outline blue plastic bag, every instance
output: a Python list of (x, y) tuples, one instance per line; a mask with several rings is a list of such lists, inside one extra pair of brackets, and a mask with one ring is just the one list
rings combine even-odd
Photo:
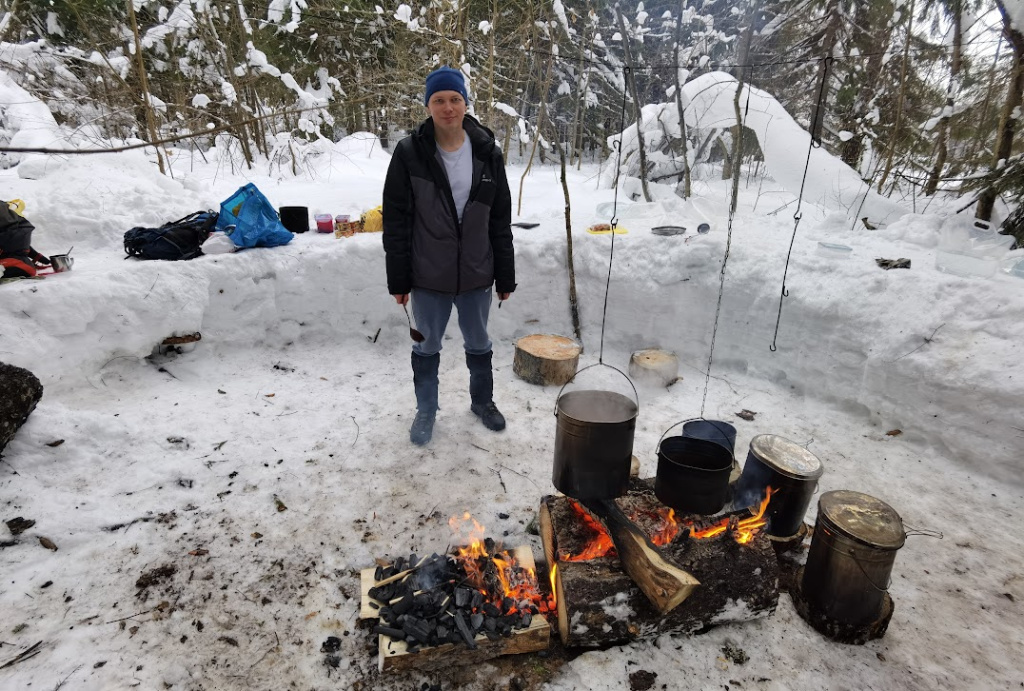
[(240, 188), (221, 204), (216, 230), (226, 233), (238, 248), (261, 247), (274, 247), (289, 243), (294, 235), (282, 225), (275, 209), (254, 184), (250, 183)]

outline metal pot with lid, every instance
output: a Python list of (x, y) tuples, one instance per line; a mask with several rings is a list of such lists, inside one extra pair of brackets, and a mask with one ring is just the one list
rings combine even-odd
[(869, 624), (879, 617), (888, 588), (896, 553), (905, 543), (907, 535), (900, 515), (887, 503), (869, 495), (849, 490), (837, 490), (824, 493), (819, 499), (818, 514), (801, 585), (802, 596), (815, 610), (836, 621), (854, 625)]
[(767, 522), (765, 530), (768, 535), (780, 538), (790, 538), (799, 532), (819, 480), (824, 471), (821, 461), (803, 446), (778, 435), (764, 434), (755, 436), (751, 441), (746, 461), (737, 483), (734, 502), (735, 506), (751, 506), (763, 500), (767, 487), (774, 489), (766, 514)]

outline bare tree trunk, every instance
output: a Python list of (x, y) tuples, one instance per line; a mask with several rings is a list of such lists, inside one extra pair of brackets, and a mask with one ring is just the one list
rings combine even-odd
[(730, 215), (734, 215), (737, 207), (739, 181), (741, 174), (742, 148), (743, 138), (743, 118), (740, 107), (740, 97), (745, 85), (743, 74), (744, 66), (748, 61), (753, 32), (753, 19), (756, 13), (756, 2), (750, 6), (748, 13), (748, 23), (744, 30), (738, 68), (736, 92), (734, 98), (734, 111), (736, 119), (736, 135), (733, 142), (733, 169), (730, 211)]
[(570, 199), (566, 175), (566, 160), (564, 148), (559, 144), (560, 160), (560, 176), (565, 203), (564, 210), (567, 242), (566, 247), (566, 261), (568, 273), (569, 289), (569, 299), (570, 311), (575, 338), (579, 344), (583, 346), (578, 300), (575, 278), (574, 266)]
[(491, 25), (489, 33), (491, 39), (490, 43), (489, 66), (489, 90), (487, 106), (487, 116), (490, 120), (494, 107), (494, 92), (495, 70), (494, 64), (495, 52), (495, 37), (496, 33), (495, 26), (498, 15), (498, 5), (497, 0), (493, 0), (492, 6)]
[(520, 182), (517, 207), (517, 217), (521, 212), (521, 207), (524, 181), (532, 166), (533, 161), (541, 136), (542, 129), (545, 123), (546, 111), (546, 95), (549, 91), (550, 87), (550, 83), (553, 73), (554, 51), (550, 51), (546, 77), (542, 83), (540, 109), (538, 115), (538, 122), (535, 132), (533, 144), (528, 162), (521, 177)]
[[(135, 13), (133, 0), (127, 0), (129, 18), (133, 32), (136, 59), (142, 93), (143, 107), (150, 141), (155, 142), (159, 139), (156, 127), (155, 118), (142, 52), (142, 48), (138, 26)], [(160, 174), (166, 174), (164, 162), (160, 146), (154, 144)]]
[[(220, 39), (210, 15), (206, 12), (205, 16), (211, 42), (213, 47), (218, 48), (221, 56), (223, 77), (228, 81), (234, 91), (235, 99), (231, 107), (234, 115), (239, 123), (248, 118), (240, 104), (241, 92), (235, 76), (232, 57), (225, 42)], [(253, 158), (250, 146), (248, 130), (245, 126), (241, 125), (232, 129), (240, 144), (248, 169), (252, 168)]]
[(896, 145), (903, 118), (903, 105), (905, 100), (909, 52), (912, 33), (912, 24), (914, 17), (915, 0), (911, 0), (910, 7), (907, 17), (907, 23), (899, 89), (897, 100), (897, 110), (896, 119), (889, 137), (884, 166), (881, 178), (877, 185), (877, 191), (881, 194), (888, 177), (891, 172)]
[[(827, 22), (824, 37), (822, 41), (822, 48), (823, 58), (832, 58), (837, 42), (838, 28), (842, 21), (842, 15), (839, 9), (839, 0), (830, 0), (826, 9)], [(812, 109), (811, 122), (811, 136), (815, 142), (820, 143), (826, 109), (824, 103), (816, 101)], [(821, 84), (824, 78), (825, 80), (827, 67), (825, 59), (822, 59), (819, 65), (817, 78), (814, 83)], [(828, 99), (829, 90), (826, 84), (823, 90), (824, 98)]]
[(924, 194), (930, 196), (935, 193), (948, 156), (948, 141), (951, 123), (956, 97), (959, 91), (959, 77), (962, 59), (962, 41), (961, 0), (953, 0), (952, 9), (953, 52), (950, 69), (950, 79), (947, 89), (947, 95), (945, 109), (939, 125), (936, 143), (936, 157), (934, 166), (924, 189)]
[(636, 119), (639, 159), (640, 168), (639, 175), (644, 196), (646, 202), (652, 202), (647, 180), (646, 156), (643, 138), (641, 106), (637, 92), (634, 75), (635, 73), (629, 43), (629, 39), (624, 17), (616, 6), (616, 11), (621, 29), (625, 59), (628, 70), (625, 75), (625, 79), (633, 100)]
[(692, 183), (690, 166), (688, 154), (688, 143), (686, 126), (682, 101), (682, 85), (679, 79), (679, 53), (682, 30), (682, 17), (686, 8), (687, 0), (680, 0), (680, 12), (677, 18), (675, 47), (674, 52), (674, 72), (675, 92), (684, 167), (681, 180), (684, 184), (684, 198), (689, 199), (692, 193)]
[[(1008, 162), (1012, 152), (1016, 119), (1015, 114), (1021, 106), (1024, 99), (1024, 33), (1013, 28), (1010, 18), (1002, 2), (997, 0), (997, 6), (1002, 14), (1004, 25), (1004, 33), (1013, 50), (1014, 60), (1006, 98), (1000, 120), (991, 168), (993, 173)], [(998, 191), (993, 187), (989, 187), (980, 195), (976, 215), (978, 219), (990, 221)]]
[[(590, 66), (588, 62), (584, 71), (584, 54), (583, 45), (589, 45), (593, 54), (593, 39), (588, 40), (586, 34), (589, 27), (585, 26), (580, 52), (578, 74), (583, 75), (580, 83), (573, 121), (572, 158), (570, 164), (575, 160), (578, 170), (582, 163), (583, 132), (586, 109), (586, 95), (589, 82)], [(590, 0), (587, 0), (585, 15), (588, 19), (590, 15)]]

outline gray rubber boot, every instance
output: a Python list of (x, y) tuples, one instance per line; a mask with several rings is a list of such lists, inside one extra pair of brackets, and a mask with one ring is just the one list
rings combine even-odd
[(504, 429), (506, 425), (505, 419), (495, 406), (493, 398), (492, 352), (477, 355), (466, 352), (466, 360), (470, 373), (471, 411), (478, 416), (486, 427), (493, 431), (499, 431)]
[(413, 353), (411, 357), (417, 406), (417, 413), (410, 430), (410, 441), (414, 444), (421, 446), (425, 445), (431, 440), (435, 417), (438, 406), (438, 373), (440, 357), (439, 353), (425, 357)]

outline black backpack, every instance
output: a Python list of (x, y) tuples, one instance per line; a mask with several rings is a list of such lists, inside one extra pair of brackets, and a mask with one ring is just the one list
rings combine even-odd
[(158, 228), (135, 227), (124, 234), (124, 248), (128, 257), (135, 257), (140, 259), (185, 260), (191, 259), (202, 254), (201, 245), (207, 240), (217, 220), (218, 213), (210, 211), (199, 211), (173, 222), (166, 223)]

